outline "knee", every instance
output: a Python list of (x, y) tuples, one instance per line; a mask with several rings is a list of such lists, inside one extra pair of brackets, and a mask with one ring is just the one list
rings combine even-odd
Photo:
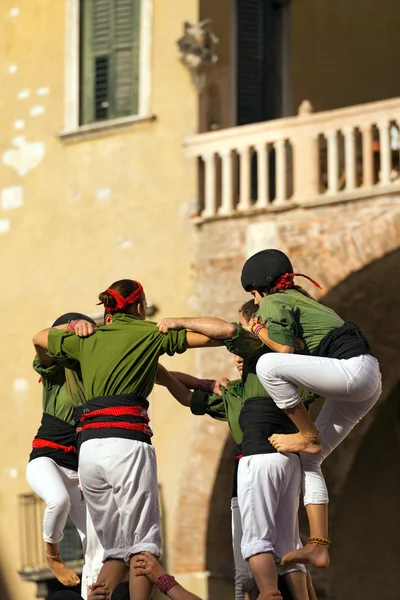
[(60, 493), (46, 500), (46, 506), (47, 510), (57, 513), (69, 513), (71, 507), (71, 503), (70, 498), (67, 492), (63, 493)]
[(256, 372), (258, 377), (262, 380), (267, 381), (272, 375), (271, 371), (277, 366), (277, 359), (276, 361), (278, 355), (271, 352), (261, 356), (257, 362), (256, 367)]

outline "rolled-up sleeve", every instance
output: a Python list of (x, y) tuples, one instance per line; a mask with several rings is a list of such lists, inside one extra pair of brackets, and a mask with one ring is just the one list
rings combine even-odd
[(280, 344), (295, 347), (298, 329), (293, 308), (287, 305), (283, 294), (274, 294), (264, 297), (261, 301), (259, 309), (256, 314), (268, 328), (268, 335), (271, 340)]
[(163, 348), (165, 353), (171, 356), (175, 354), (180, 354), (186, 351), (186, 330), (185, 329), (181, 330), (169, 330), (167, 334), (159, 334), (163, 336)]
[(69, 332), (59, 329), (50, 329), (48, 336), (48, 353), (52, 358), (67, 357), (79, 360), (82, 341), (74, 332)]
[(248, 358), (253, 356), (263, 348), (262, 342), (254, 335), (249, 331), (245, 329), (238, 323), (234, 323), (237, 328), (236, 334), (232, 338), (222, 341), (228, 350), (228, 351), (243, 358)]

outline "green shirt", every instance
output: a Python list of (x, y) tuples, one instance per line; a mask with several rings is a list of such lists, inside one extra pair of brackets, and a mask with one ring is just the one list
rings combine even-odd
[[(269, 397), (269, 396), (259, 379), (256, 372), (256, 366), (259, 358), (264, 354), (272, 351), (259, 340), (260, 339), (237, 323), (233, 323), (237, 326), (237, 332), (233, 338), (223, 341), (229, 351), (240, 356), (244, 359), (243, 372), (244, 402), (251, 398), (262, 397)], [(306, 408), (316, 399), (316, 396), (312, 393), (299, 387), (298, 391)]]
[(193, 393), (190, 407), (193, 414), (198, 415), (202, 415), (207, 414), (216, 420), (227, 421), (233, 438), (238, 445), (242, 442), (242, 432), (239, 423), (239, 417), (241, 409), (243, 405), (243, 390), (242, 379), (230, 381), (226, 388), (221, 386), (222, 397), (218, 395), (196, 390)]
[(166, 334), (159, 332), (154, 322), (140, 320), (134, 316), (123, 313), (118, 313), (113, 316), (112, 324), (98, 327), (93, 335), (87, 338), (80, 338), (73, 332), (57, 329), (49, 330), (48, 351), (52, 357), (69, 357), (79, 361), (82, 373), (85, 396), (89, 400), (95, 397), (131, 393), (135, 392), (145, 398), (149, 395), (153, 387), (157, 369), (159, 356), (165, 353), (171, 355), (184, 352), (186, 348), (186, 330), (171, 330)]
[(256, 316), (260, 317), (268, 329), (269, 339), (284, 345), (295, 346), (296, 338), (300, 338), (306, 346), (300, 354), (309, 354), (313, 352), (320, 342), (330, 331), (343, 325), (344, 321), (331, 309), (306, 296), (297, 290), (285, 290), (285, 291), (269, 295), (262, 298)]
[(250, 398), (261, 397), (269, 397), (261, 383), (256, 373), (256, 365), (258, 360), (262, 355), (272, 350), (267, 347), (253, 334), (244, 328), (238, 323), (234, 323), (237, 328), (237, 332), (234, 337), (228, 340), (224, 340), (224, 344), (230, 352), (244, 358), (243, 373), (243, 396), (245, 401)]
[(42, 408), (43, 412), (52, 416), (60, 419), (70, 424), (74, 425), (74, 420), (73, 416), (75, 407), (83, 404), (85, 400), (83, 392), (83, 387), (78, 373), (69, 369), (65, 369), (62, 365), (56, 362), (48, 367), (43, 367), (36, 356), (33, 362), (33, 369), (41, 376), (43, 392), (42, 397)]

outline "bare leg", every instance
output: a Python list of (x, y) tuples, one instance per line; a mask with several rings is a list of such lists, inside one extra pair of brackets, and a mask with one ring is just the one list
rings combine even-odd
[(135, 556), (131, 556), (130, 569), (129, 592), (130, 598), (136, 600), (151, 600), (153, 585), (146, 575), (137, 575), (135, 571)]
[(307, 587), (309, 598), (309, 600), (318, 600), (317, 596), (316, 595), (315, 589), (313, 585), (312, 578), (310, 573), (307, 569), (306, 577), (307, 583)]
[(78, 585), (81, 579), (70, 569), (63, 563), (60, 557), (59, 547), (59, 543), (55, 543), (45, 542), (46, 554), (46, 561), (50, 569), (54, 575), (64, 586), (71, 587)]
[(313, 454), (319, 454), (322, 450), (322, 446), (319, 439), (318, 432), (312, 419), (302, 403), (300, 403), (292, 408), (284, 411), (296, 426), (300, 432), (293, 434), (274, 434), (269, 439), (272, 445), (280, 452), (303, 452)]
[(104, 586), (109, 592), (110, 596), (119, 583), (125, 580), (128, 573), (128, 568), (124, 561), (120, 559), (108, 559), (103, 565), (101, 569), (97, 579), (96, 584), (104, 584)]
[(324, 568), (328, 566), (330, 561), (329, 554), (329, 549), (330, 543), (328, 539), (328, 504), (306, 504), (306, 510), (310, 528), (310, 540), (314, 538), (319, 538), (327, 541), (309, 541), (305, 546), (297, 550), (292, 551), (283, 556), (281, 564), (295, 563), (311, 564), (319, 568)]
[(277, 584), (278, 576), (277, 570), (272, 553), (269, 552), (256, 555), (249, 559), (250, 568), (260, 593), (258, 598), (261, 600), (269, 600), (272, 592), (278, 592)]
[(294, 571), (284, 575), (285, 581), (290, 593), (293, 600), (309, 600), (307, 585), (306, 574), (302, 571)]

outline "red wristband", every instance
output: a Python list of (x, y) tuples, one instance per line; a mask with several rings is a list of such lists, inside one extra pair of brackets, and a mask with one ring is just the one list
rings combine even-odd
[(198, 388), (200, 391), (207, 392), (212, 392), (216, 382), (216, 380), (208, 379), (202, 379), (200, 380), (199, 381)]
[(155, 583), (159, 590), (166, 595), (167, 595), (168, 591), (177, 585), (178, 585), (178, 583), (173, 576), (170, 575), (165, 573), (165, 574), (159, 577)]
[(68, 323), (68, 325), (66, 329), (66, 331), (74, 331), (74, 328), (77, 323), (78, 322), (85, 319), (76, 319)]
[(265, 325), (263, 324), (259, 324), (252, 328), (253, 335), (254, 334), (258, 336), (258, 335), (261, 330), (265, 328)]

